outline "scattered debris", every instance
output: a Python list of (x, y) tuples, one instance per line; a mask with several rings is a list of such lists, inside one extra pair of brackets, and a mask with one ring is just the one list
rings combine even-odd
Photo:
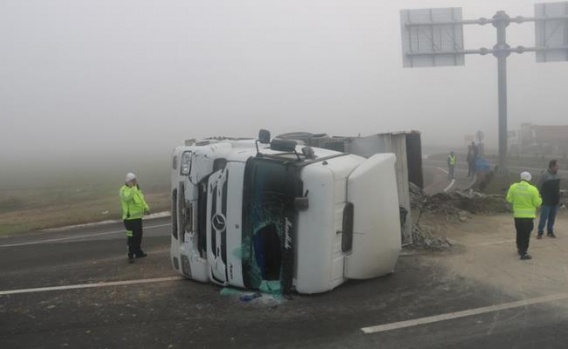
[(409, 247), (416, 249), (443, 250), (452, 247), (453, 244), (445, 237), (440, 237), (433, 235), (433, 229), (430, 227), (425, 225), (415, 224), (412, 229), (412, 245)]
[(411, 182), (409, 182), (410, 205), (412, 209), (415, 209), (419, 207), (424, 199), (425, 195), (420, 187)]
[(238, 300), (243, 303), (251, 303), (272, 306), (278, 305), (285, 299), (289, 300), (289, 298), (285, 297), (281, 294), (276, 292), (267, 293), (265, 288), (261, 288), (259, 292), (253, 292), (245, 290), (236, 289), (231, 287), (225, 287), (220, 290), (220, 296), (228, 296)]
[(256, 293), (248, 294), (243, 295), (239, 297), (239, 300), (243, 302), (249, 302), (257, 298), (262, 297), (262, 294), (257, 292)]

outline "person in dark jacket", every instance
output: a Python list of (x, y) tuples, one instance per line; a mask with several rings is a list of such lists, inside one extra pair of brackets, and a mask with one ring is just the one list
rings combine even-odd
[(473, 166), (473, 161), (472, 163), (473, 156), (473, 152), (472, 145), (468, 145), (468, 152), (466, 158), (467, 164), (468, 162), (468, 178), (474, 175)]
[(547, 237), (556, 238), (554, 231), (554, 226), (556, 214), (560, 199), (560, 179), (557, 174), (558, 168), (557, 160), (550, 160), (548, 170), (540, 177), (538, 188), (540, 192), (543, 202), (541, 209), (539, 222), (537, 239), (541, 239), (544, 233), (545, 224), (547, 228)]
[(479, 154), (479, 150), (475, 143), (473, 141), (468, 147), (467, 161), (468, 163), (468, 177), (472, 176), (473, 177), (475, 176), (476, 172), (476, 164), (477, 158)]

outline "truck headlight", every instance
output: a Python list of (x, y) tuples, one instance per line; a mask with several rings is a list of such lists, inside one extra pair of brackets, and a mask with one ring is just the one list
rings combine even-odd
[(183, 153), (182, 158), (180, 171), (181, 175), (189, 175), (189, 174), (191, 170), (191, 165), (192, 153), (191, 151), (187, 151)]

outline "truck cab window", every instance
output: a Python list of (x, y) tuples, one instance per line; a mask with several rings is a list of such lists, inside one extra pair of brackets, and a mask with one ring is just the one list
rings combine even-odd
[(242, 232), (243, 268), (243, 279), (246, 287), (259, 288), (263, 280), (271, 281), (281, 279), (284, 268), (285, 260), (284, 256), (286, 235), (286, 221), (293, 222), (297, 213), (294, 209), (295, 187), (296, 179), (292, 172), (282, 162), (258, 158), (252, 158), (247, 163), (245, 170), (243, 194)]

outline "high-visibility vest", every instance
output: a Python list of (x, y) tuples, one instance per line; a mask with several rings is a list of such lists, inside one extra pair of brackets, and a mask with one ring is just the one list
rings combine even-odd
[(506, 200), (513, 205), (514, 217), (517, 218), (536, 218), (536, 209), (543, 203), (538, 189), (526, 181), (520, 181), (522, 182), (515, 183), (511, 185), (507, 193)]
[(120, 188), (119, 195), (121, 200), (122, 214), (122, 220), (128, 220), (139, 219), (143, 217), (145, 211), (149, 211), (149, 207), (144, 198), (142, 191), (136, 186), (129, 187), (125, 184)]
[(448, 160), (450, 165), (455, 165), (456, 163), (456, 159), (455, 155), (449, 155)]

